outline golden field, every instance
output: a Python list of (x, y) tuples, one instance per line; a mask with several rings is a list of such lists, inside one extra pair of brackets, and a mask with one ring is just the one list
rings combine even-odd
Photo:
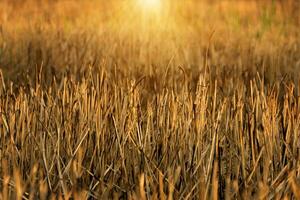
[(161, 0), (158, 5), (137, 0), (44, 0), (0, 0), (0, 191), (0, 199), (169, 199), (300, 199), (300, 100), (299, 96), (300, 54), (300, 5), (298, 0), (275, 1), (201, 0)]

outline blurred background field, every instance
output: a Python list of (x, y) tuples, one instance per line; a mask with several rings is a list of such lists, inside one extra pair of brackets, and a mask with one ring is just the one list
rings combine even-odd
[(295, 1), (192, 1), (178, 1), (167, 2), (155, 13), (150, 13), (140, 8), (135, 1), (140, 0), (117, 1), (29, 1), (19, 1), (1, 1), (1, 56), (0, 65), (10, 78), (24, 75), (43, 63), (45, 73), (55, 72), (64, 73), (69, 72), (78, 76), (91, 66), (102, 66), (106, 64), (105, 68), (112, 69), (116, 67), (119, 74), (130, 75), (149, 75), (151, 70), (162, 74), (168, 66), (176, 71), (179, 65), (197, 75), (203, 68), (206, 60), (214, 74), (233, 72), (240, 78), (242, 74), (256, 77), (257, 70), (271, 82), (279, 78), (283, 74), (293, 72), (296, 78), (299, 65), (299, 3)]
[(239, 199), (243, 198), (270, 199), (299, 199), (300, 147), (299, 131), (300, 121), (299, 89), (300, 61), (300, 3), (296, 0), (266, 0), (262, 1), (214, 0), (161, 0), (160, 5), (144, 7), (140, 0), (76, 0), (0, 0), (0, 67), (1, 71), (0, 98), (0, 158), (2, 163), (0, 171), (1, 199), (69, 198), (82, 199), (86, 198), (97, 199)]

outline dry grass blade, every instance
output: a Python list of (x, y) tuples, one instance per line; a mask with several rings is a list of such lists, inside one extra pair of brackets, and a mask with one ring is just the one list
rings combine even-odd
[(295, 172), (291, 172), (289, 176), (289, 183), (288, 181), (290, 188), (291, 186), (294, 197), (298, 200), (300, 199), (300, 187), (298, 183), (296, 181), (295, 176)]
[(145, 176), (143, 173), (140, 178), (140, 182), (139, 186), (141, 186), (139, 188), (140, 192), (140, 196), (141, 200), (146, 200), (147, 199), (146, 196), (144, 184), (145, 180)]

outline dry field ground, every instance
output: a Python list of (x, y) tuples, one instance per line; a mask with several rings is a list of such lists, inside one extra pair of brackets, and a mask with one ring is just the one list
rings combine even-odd
[(165, 0), (158, 6), (143, 6), (135, 0), (0, 0), (0, 199), (163, 199), (300, 199), (300, 100), (299, 96), (300, 54), (300, 6), (298, 0), (260, 0), (256, 1), (220, 0)]

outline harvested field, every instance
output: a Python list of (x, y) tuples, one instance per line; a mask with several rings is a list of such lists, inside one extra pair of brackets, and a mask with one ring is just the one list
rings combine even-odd
[(249, 1), (163, 0), (159, 1), (149, 0), (114, 0), (110, 1), (98, 0), (57, 0), (53, 1), (25, 0), (0, 0), (0, 199), (170, 199), (300, 199), (300, 100), (299, 96), (300, 54), (300, 5), (298, 0), (276, 1)]

